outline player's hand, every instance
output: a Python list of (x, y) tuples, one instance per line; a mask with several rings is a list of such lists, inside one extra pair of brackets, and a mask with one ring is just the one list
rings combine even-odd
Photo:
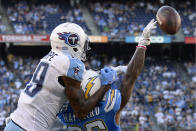
[(116, 71), (109, 67), (104, 67), (106, 68), (101, 69), (100, 75), (101, 85), (102, 86), (106, 85), (111, 84), (117, 79), (117, 75)]
[(117, 72), (117, 75), (123, 73), (125, 73), (127, 69), (127, 66), (123, 66), (122, 65), (115, 67), (111, 66), (111, 68)]
[(144, 29), (141, 37), (138, 45), (141, 46), (145, 46), (150, 45), (150, 36), (151, 30), (156, 28), (156, 26), (157, 20), (156, 22), (153, 18)]

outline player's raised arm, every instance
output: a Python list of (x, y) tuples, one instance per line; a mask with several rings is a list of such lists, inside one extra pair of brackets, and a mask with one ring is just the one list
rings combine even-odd
[(80, 86), (81, 82), (79, 80), (75, 80), (71, 78), (64, 76), (60, 78), (61, 83), (65, 86), (65, 90), (66, 96), (68, 99), (73, 109), (74, 113), (77, 117), (81, 119), (85, 117), (97, 104), (99, 101), (100, 100), (101, 100), (105, 93), (109, 88), (110, 90), (110, 85), (116, 78), (116, 72), (114, 71), (110, 68), (105, 68), (101, 70), (100, 78), (102, 87), (93, 95), (88, 98), (89, 99), (85, 99), (85, 95), (83, 90), (82, 90)]
[(130, 97), (134, 86), (138, 76), (139, 76), (143, 68), (144, 64), (146, 48), (147, 45), (150, 45), (150, 33), (152, 29), (156, 28), (156, 23), (157, 23), (154, 19), (149, 22), (149, 23), (144, 29), (139, 43), (137, 47), (136, 45), (136, 50), (134, 54), (127, 67), (127, 72), (126, 70), (125, 76), (123, 80), (121, 92), (122, 96), (122, 100), (120, 110), (122, 110), (129, 100)]

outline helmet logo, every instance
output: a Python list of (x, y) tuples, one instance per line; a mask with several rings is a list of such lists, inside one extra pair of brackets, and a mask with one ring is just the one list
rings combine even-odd
[(79, 36), (75, 33), (70, 33), (72, 32), (66, 33), (68, 32), (64, 32), (62, 33), (57, 33), (59, 37), (60, 40), (65, 40), (65, 43), (73, 47), (77, 45), (79, 40)]

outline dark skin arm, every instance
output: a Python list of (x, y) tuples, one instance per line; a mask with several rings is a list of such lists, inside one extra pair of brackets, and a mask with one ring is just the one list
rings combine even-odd
[(65, 90), (66, 97), (67, 97), (70, 103), (75, 115), (80, 119), (82, 119), (89, 114), (92, 110), (103, 97), (106, 92), (110, 89), (110, 86), (108, 85), (101, 87), (95, 94), (91, 96), (87, 99), (85, 99), (85, 95), (83, 90), (82, 90), (80, 86), (81, 82), (78, 81), (65, 76), (60, 77), (62, 78), (64, 86), (66, 87)]
[(119, 110), (116, 115), (116, 123), (119, 124), (120, 124), (120, 114), (122, 110), (128, 102), (129, 100), (133, 89), (138, 76), (139, 76), (143, 68), (144, 64), (145, 56), (145, 52), (146, 50), (142, 48), (137, 48), (131, 60), (128, 65), (127, 70), (124, 77), (122, 84), (121, 94), (122, 96), (121, 105)]

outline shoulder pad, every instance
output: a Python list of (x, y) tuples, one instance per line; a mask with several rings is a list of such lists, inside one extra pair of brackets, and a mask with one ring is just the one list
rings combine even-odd
[(83, 62), (78, 59), (74, 58), (70, 58), (69, 61), (70, 59), (70, 64), (68, 69), (67, 76), (73, 79), (75, 79), (79, 81), (83, 80), (82, 79), (82, 76), (85, 70), (85, 67)]

